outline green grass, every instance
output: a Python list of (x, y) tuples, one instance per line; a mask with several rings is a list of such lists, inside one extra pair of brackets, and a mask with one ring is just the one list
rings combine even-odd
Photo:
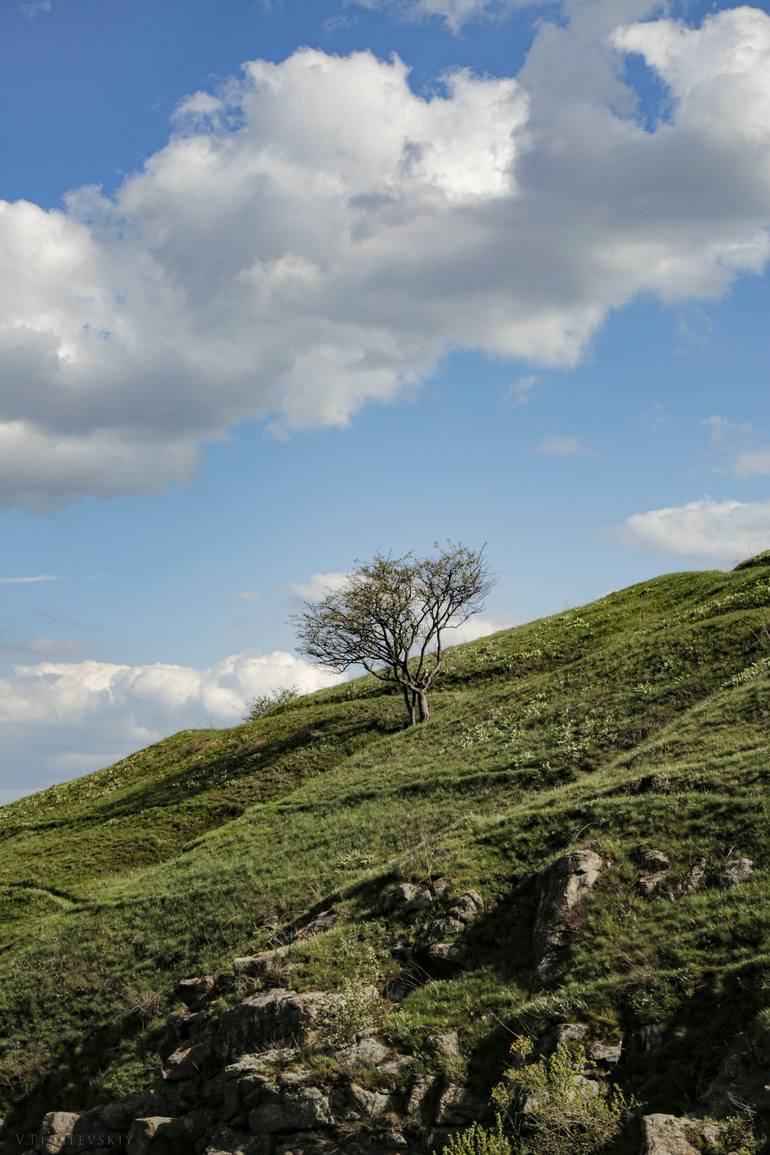
[[(17, 1124), (34, 1124), (41, 1109), (79, 1109), (145, 1085), (157, 1065), (154, 1045), (177, 978), (227, 967), (231, 958), (269, 944), (271, 918), (287, 923), (323, 900), (337, 900), (343, 914), (336, 929), (294, 949), (292, 982), (308, 988), (340, 985), (360, 964), (355, 942), (379, 953), (384, 974), (397, 968), (386, 947), (395, 929), (372, 915), (375, 894), (389, 879), (451, 875), (458, 889), (472, 886), (497, 904), (471, 932), (475, 968), (450, 980), (417, 987), (401, 1006), (386, 1009), (379, 1027), (418, 1055), (427, 1034), (458, 1027), (471, 1057), (471, 1074), (482, 1082), (495, 1077), (511, 1036), (556, 1010), (627, 1030), (643, 1024), (668, 1029), (666, 1057), (639, 1057), (635, 1088), (651, 1106), (683, 1107), (766, 1003), (770, 964), (770, 873), (766, 869), (770, 772), (770, 668), (766, 623), (770, 598), (770, 557), (731, 573), (676, 574), (638, 585), (585, 607), (450, 650), (428, 726), (403, 730), (400, 699), (369, 678), (303, 699), (283, 712), (230, 730), (181, 733), (106, 770), (0, 808), (0, 1111)], [(537, 892), (526, 880), (568, 847), (592, 845), (613, 862), (586, 904), (584, 927), (555, 983), (542, 990), (532, 980), (528, 947)], [(683, 877), (695, 857), (705, 856), (714, 872), (731, 851), (756, 860), (752, 881), (729, 892), (712, 886), (674, 902), (636, 894), (637, 855), (653, 845), (672, 856), (672, 878)], [(136, 1010), (145, 1003), (155, 1008), (152, 1022)]]

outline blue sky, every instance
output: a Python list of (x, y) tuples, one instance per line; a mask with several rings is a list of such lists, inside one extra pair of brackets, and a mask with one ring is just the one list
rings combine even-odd
[(0, 13), (0, 255), (0, 512), (4, 543), (0, 590), (0, 801), (101, 765), (176, 728), (236, 721), (244, 698), (270, 686), (324, 684), (296, 655), (287, 619), (299, 597), (378, 549), (421, 550), (438, 538), (486, 545), (500, 579), (479, 631), (553, 612), (668, 569), (725, 566), (770, 545), (770, 431), (767, 412), (770, 192), (770, 24), (767, 5), (683, 4), (667, 15), (641, 0), (587, 0), (526, 6), (470, 0), (316, 3), (190, 0), (52, 0), (51, 5), (7, 2)]

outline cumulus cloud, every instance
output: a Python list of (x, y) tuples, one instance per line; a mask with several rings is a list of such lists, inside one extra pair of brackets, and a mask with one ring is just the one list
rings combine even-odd
[(344, 572), (330, 572), (326, 573), (316, 572), (306, 581), (291, 583), (290, 588), (293, 594), (303, 601), (312, 603), (321, 600), (327, 593), (339, 591), (348, 583), (349, 575)]
[(770, 548), (770, 501), (759, 502), (721, 501), (703, 499), (675, 507), (657, 509), (631, 516), (619, 528), (620, 536), (629, 544), (663, 553), (733, 564), (744, 558)]
[(492, 634), (501, 630), (510, 628), (517, 623), (509, 618), (492, 618), (481, 615), (477, 615), (460, 624), (450, 628), (444, 637), (444, 646), (451, 646), (473, 641)]
[[(346, 424), (360, 407), (413, 391), (451, 348), (466, 347), (543, 366), (574, 366), (608, 313), (644, 293), (671, 302), (720, 296), (739, 274), (761, 272), (770, 255), (770, 15), (748, 7), (724, 10), (694, 28), (669, 19), (645, 20), (655, 6), (642, 0), (584, 0), (567, 4), (567, 24), (542, 24), (519, 76), (496, 78), (455, 70), (439, 92), (416, 93), (404, 63), (363, 52), (340, 58), (305, 48), (279, 64), (251, 60), (238, 80), (181, 102), (170, 142), (108, 198), (95, 189), (78, 189), (58, 211), (23, 202), (0, 202), (0, 501), (39, 509), (85, 494), (106, 496), (155, 490), (195, 474), (199, 447), (243, 420), (265, 418), (284, 430)], [(624, 69), (632, 54), (656, 72), (670, 96), (670, 116), (652, 129), (638, 118)]]
[(267, 655), (235, 654), (206, 669), (162, 664), (131, 666), (89, 660), (69, 663), (48, 661), (14, 667), (12, 676), (0, 680), (0, 733), (7, 772), (2, 788), (13, 793), (27, 792), (109, 763), (172, 732), (193, 727), (236, 724), (242, 717), (246, 702), (255, 695), (276, 688), (295, 687), (307, 693), (339, 682), (343, 678), (306, 662), (286, 652), (278, 651)]

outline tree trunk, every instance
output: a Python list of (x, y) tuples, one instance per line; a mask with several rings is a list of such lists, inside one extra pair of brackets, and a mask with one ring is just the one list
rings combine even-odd
[(417, 691), (417, 697), (419, 709), (419, 719), (421, 723), (427, 721), (430, 715), (427, 692), (424, 688)]
[(416, 704), (414, 692), (404, 686), (402, 690), (409, 719), (409, 725), (412, 726), (416, 724)]

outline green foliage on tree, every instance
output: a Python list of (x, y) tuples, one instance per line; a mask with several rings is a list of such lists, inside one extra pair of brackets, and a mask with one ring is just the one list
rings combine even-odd
[(481, 610), (494, 582), (482, 549), (477, 551), (461, 545), (451, 545), (428, 558), (408, 554), (397, 559), (379, 552), (371, 562), (356, 565), (342, 588), (330, 592), (317, 603), (307, 603), (304, 611), (294, 618), (301, 652), (318, 662), (339, 672), (358, 665), (383, 682), (395, 683), (401, 688), (410, 724), (429, 719), (428, 693), (443, 666), (445, 632), (461, 625)]

